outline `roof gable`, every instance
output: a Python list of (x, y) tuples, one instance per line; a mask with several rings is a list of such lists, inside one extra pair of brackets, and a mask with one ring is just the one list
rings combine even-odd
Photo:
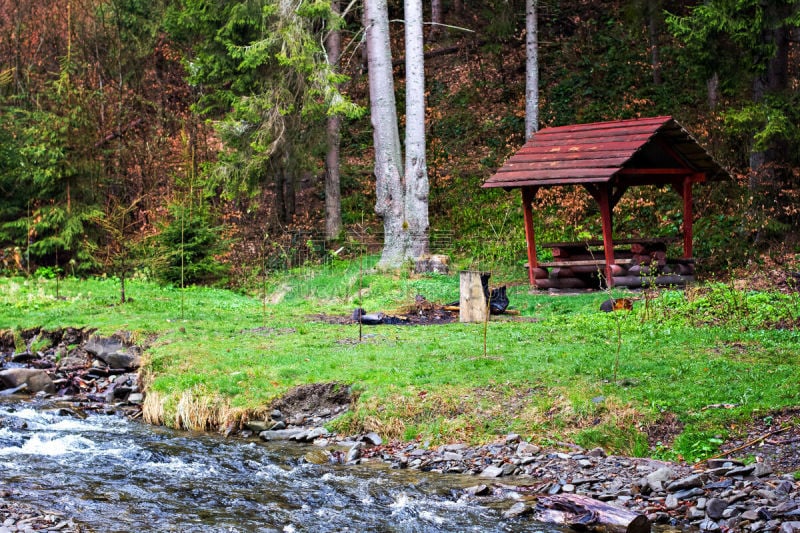
[(726, 179), (728, 175), (682, 126), (669, 116), (624, 120), (547, 128), (540, 130), (493, 175), (482, 186), (512, 188), (532, 186), (536, 187), (588, 183), (598, 183), (649, 176), (658, 168), (662, 177), (654, 180), (668, 183), (678, 173), (705, 173), (708, 179)]

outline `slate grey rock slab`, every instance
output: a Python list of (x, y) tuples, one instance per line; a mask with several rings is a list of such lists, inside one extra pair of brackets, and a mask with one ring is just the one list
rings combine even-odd
[(517, 502), (510, 508), (503, 513), (503, 518), (512, 518), (521, 516), (526, 514), (530, 512), (531, 508), (523, 502)]
[(724, 512), (727, 507), (727, 502), (719, 498), (712, 498), (707, 501), (706, 508), (706, 515), (713, 520), (717, 520), (722, 518)]
[(363, 436), (363, 440), (369, 444), (375, 446), (381, 445), (383, 442), (382, 438), (378, 434), (374, 432), (369, 432)]
[(53, 393), (55, 388), (51, 378), (46, 371), (40, 369), (24, 368), (12, 368), (0, 371), (0, 382), (5, 386), (2, 388), (17, 388), (26, 385), (25, 390), (33, 394), (40, 392)]
[(490, 465), (483, 470), (480, 474), (480, 477), (495, 478), (499, 477), (503, 475), (503, 467), (499, 466)]
[(464, 489), (465, 493), (472, 496), (477, 496), (489, 494), (491, 490), (487, 485), (483, 484), (472, 486)]
[(245, 423), (245, 427), (250, 430), (256, 432), (260, 432), (268, 430), (268, 423), (264, 421), (254, 420), (250, 420)]
[(274, 430), (276, 431), (269, 430), (261, 431), (258, 436), (264, 441), (289, 440), (304, 431), (300, 429), (285, 429), (283, 430)]
[(703, 474), (695, 474), (693, 475), (678, 479), (668, 484), (666, 488), (668, 492), (676, 492), (681, 490), (699, 487), (703, 485)]

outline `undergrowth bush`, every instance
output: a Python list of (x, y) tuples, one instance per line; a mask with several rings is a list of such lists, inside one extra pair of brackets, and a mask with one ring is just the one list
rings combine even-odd
[(164, 226), (158, 237), (158, 242), (164, 264), (160, 265), (158, 276), (162, 280), (175, 285), (191, 285), (196, 284), (217, 285), (226, 283), (230, 266), (222, 262), (217, 258), (226, 250), (226, 243), (222, 236), (222, 227), (215, 225), (209, 214), (198, 211), (183, 213), (181, 207), (176, 207), (170, 222)]
[(650, 303), (654, 316), (663, 321), (675, 321), (693, 326), (732, 326), (742, 330), (766, 328), (797, 329), (800, 324), (800, 297), (797, 293), (785, 294), (778, 292), (751, 291), (738, 289), (729, 284), (716, 282), (683, 291), (666, 291)]

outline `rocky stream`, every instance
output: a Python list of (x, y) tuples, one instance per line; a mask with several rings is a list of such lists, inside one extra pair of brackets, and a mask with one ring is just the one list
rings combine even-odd
[(457, 443), (435, 447), (419, 443), (386, 443), (376, 434), (342, 436), (329, 433), (323, 425), (349, 407), (348, 388), (325, 383), (297, 389), (275, 404), (267, 420), (251, 420), (227, 437), (173, 431), (137, 422), (143, 397), (137, 374), (141, 351), (123, 335), (101, 338), (86, 330), (68, 328), (49, 332), (37, 330), (1, 337), (0, 404), (0, 533), (24, 531), (557, 531), (568, 529), (623, 531), (676, 530), (800, 533), (800, 486), (793, 473), (800, 468), (800, 435), (795, 427), (768, 431), (736, 448), (731, 456), (694, 465), (608, 455), (601, 449), (585, 450), (566, 444), (559, 450), (542, 449), (519, 435), (508, 435), (493, 444), (472, 447)]

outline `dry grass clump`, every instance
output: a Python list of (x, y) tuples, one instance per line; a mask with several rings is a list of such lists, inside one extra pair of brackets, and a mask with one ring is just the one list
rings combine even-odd
[(243, 409), (231, 407), (228, 401), (218, 395), (209, 394), (203, 391), (191, 389), (180, 394), (175, 393), (164, 395), (158, 392), (152, 391), (147, 394), (143, 406), (143, 420), (149, 424), (163, 425), (177, 429), (200, 431), (219, 430), (228, 430), (240, 426), (247, 414)]

